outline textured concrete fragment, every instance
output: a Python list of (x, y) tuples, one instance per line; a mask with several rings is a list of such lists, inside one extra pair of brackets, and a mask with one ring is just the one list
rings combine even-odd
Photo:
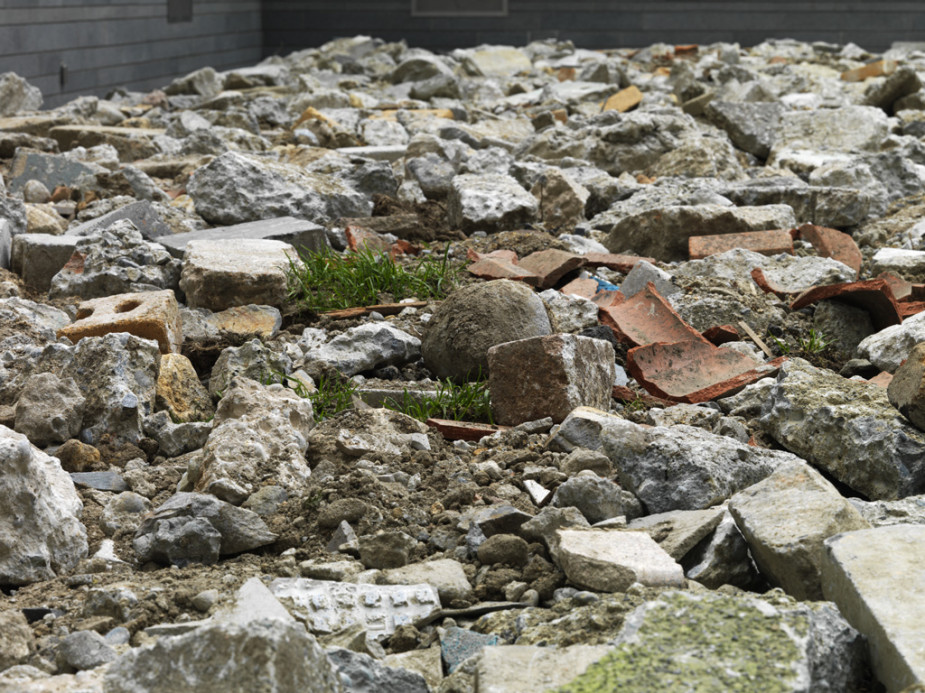
[(870, 384), (848, 380), (830, 371), (814, 367), (801, 359), (792, 359), (783, 365), (763, 407), (759, 423), (761, 428), (786, 448), (870, 499), (891, 500), (922, 492), (925, 488), (925, 434), (907, 423), (890, 404), (885, 390)]
[(448, 222), (454, 228), (458, 228), (468, 233), (476, 230), (493, 231), (519, 228), (533, 220), (538, 212), (538, 202), (530, 193), (523, 189), (515, 179), (506, 175), (491, 173), (482, 175), (470, 174), (458, 175), (453, 179), (448, 197)]

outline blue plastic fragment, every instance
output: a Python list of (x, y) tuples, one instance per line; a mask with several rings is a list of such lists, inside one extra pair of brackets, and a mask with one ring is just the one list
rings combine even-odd
[(619, 290), (619, 286), (613, 284), (599, 277), (590, 274), (590, 278), (596, 281), (598, 285), (597, 291), (614, 291)]

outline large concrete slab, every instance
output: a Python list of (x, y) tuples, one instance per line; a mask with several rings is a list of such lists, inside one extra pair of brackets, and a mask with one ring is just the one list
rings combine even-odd
[(23, 149), (19, 149), (13, 159), (10, 170), (10, 179), (9, 190), (14, 193), (20, 193), (28, 180), (37, 180), (43, 183), (49, 190), (53, 190), (58, 185), (73, 185), (81, 175), (94, 173), (94, 169), (87, 165), (61, 156)]
[(189, 242), (202, 240), (213, 241), (249, 239), (282, 241), (298, 249), (305, 248), (318, 251), (329, 245), (323, 227), (310, 221), (287, 216), (276, 218), (165, 236), (157, 239), (175, 257), (182, 258)]
[(873, 670), (887, 690), (892, 693), (925, 680), (925, 604), (920, 596), (925, 593), (925, 525), (896, 525), (839, 534), (825, 541), (826, 554), (822, 562), (822, 580), (825, 597), (835, 602), (846, 619), (869, 639)]

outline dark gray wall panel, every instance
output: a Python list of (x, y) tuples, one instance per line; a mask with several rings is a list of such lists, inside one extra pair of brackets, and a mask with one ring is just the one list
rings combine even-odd
[[(190, 22), (167, 23), (167, 0), (4, 0), (0, 5), (0, 72), (15, 71), (43, 90), (46, 107), (58, 105), (82, 94), (103, 94), (118, 86), (144, 90), (164, 86), (177, 76), (207, 65), (223, 70), (259, 62), (262, 53), (261, 0), (193, 0), (193, 16)], [(60, 85), (60, 67), (63, 63), (68, 67), (65, 84)]]

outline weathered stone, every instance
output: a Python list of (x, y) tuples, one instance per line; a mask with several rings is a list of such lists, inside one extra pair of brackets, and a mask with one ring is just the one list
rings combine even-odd
[(189, 309), (181, 306), (180, 312), (185, 345), (219, 343), (224, 337), (236, 342), (242, 339), (250, 339), (256, 337), (263, 339), (271, 339), (277, 335), (282, 325), (282, 319), (279, 309), (271, 306), (252, 305), (238, 306), (214, 313), (204, 308)]
[(323, 223), (342, 217), (356, 217), (369, 216), (372, 206), (367, 195), (337, 177), (309, 171), (301, 167), (255, 159), (236, 152), (227, 152), (197, 170), (191, 178), (187, 188), (199, 214), (210, 223), (223, 225), (236, 224), (288, 216)]
[(568, 174), (556, 169), (550, 169), (539, 178), (530, 191), (539, 201), (539, 217), (549, 231), (558, 234), (572, 232), (577, 224), (585, 219), (585, 206), (591, 194), (589, 190), (571, 178)]
[[(12, 239), (10, 264), (12, 271), (20, 275), (27, 286), (34, 291), (48, 291), (53, 276), (58, 273), (71, 257), (76, 247), (77, 239), (70, 236), (53, 236), (46, 233), (22, 233)], [(5, 221), (0, 223), (0, 227), (7, 225)]]
[(820, 474), (804, 462), (784, 463), (767, 478), (730, 498), (729, 509), (746, 540), (761, 571), (795, 598), (803, 600), (817, 600), (823, 597), (820, 573), (823, 556), (823, 541), (837, 533), (869, 528), (868, 524), (851, 504)]
[(522, 187), (513, 177), (499, 174), (465, 174), (456, 176), (452, 182), (448, 197), (447, 208), (448, 221), (451, 226), (467, 233), (478, 230), (493, 231), (519, 228), (533, 220), (538, 212), (538, 201)]
[(520, 537), (510, 534), (495, 534), (480, 543), (476, 552), (480, 563), (487, 565), (505, 564), (515, 567), (522, 567), (527, 563), (529, 548), (526, 541)]
[(907, 423), (890, 404), (885, 389), (845, 379), (830, 371), (814, 367), (801, 359), (792, 359), (783, 365), (762, 411), (759, 423), (764, 430), (786, 448), (823, 470), (836, 479), (872, 499), (890, 500), (921, 492), (925, 489), (925, 434)]
[(182, 485), (184, 489), (208, 493), (231, 503), (240, 504), (268, 479), (294, 494), (299, 494), (311, 473), (303, 455), (308, 446), (308, 436), (314, 425), (311, 402), (279, 384), (264, 386), (244, 376), (233, 380), (218, 405), (209, 437), (196, 459), (191, 462)]
[(218, 397), (229, 387), (235, 378), (243, 377), (260, 382), (276, 382), (280, 375), (291, 371), (292, 362), (286, 354), (274, 351), (258, 339), (253, 339), (237, 347), (228, 347), (224, 349), (213, 366), (209, 380), (209, 394)]
[(61, 379), (53, 373), (40, 373), (32, 376), (26, 381), (15, 406), (15, 430), (23, 434), (36, 446), (43, 447), (55, 443), (62, 443), (77, 435), (81, 429), (85, 401), (82, 393), (72, 378)]
[(488, 350), (493, 346), (511, 341), (550, 334), (552, 330), (543, 302), (527, 286), (506, 280), (500, 280), (467, 286), (454, 292), (437, 308), (427, 326), (421, 345), (425, 365), (439, 378), (467, 379), (488, 373)]
[(205, 692), (236, 688), (271, 693), (338, 693), (341, 687), (331, 666), (322, 649), (302, 624), (274, 619), (262, 619), (243, 624), (231, 622), (208, 623), (186, 634), (160, 638), (152, 645), (131, 650), (111, 664), (105, 676), (105, 689), (114, 693), (166, 693), (192, 687)]
[(153, 156), (160, 152), (154, 140), (165, 133), (164, 129), (94, 125), (58, 125), (49, 130), (49, 137), (57, 142), (62, 151), (71, 150), (78, 147), (91, 148), (101, 145), (109, 145), (115, 149), (121, 162), (127, 163)]
[(5, 499), (0, 516), (0, 584), (7, 586), (24, 585), (65, 575), (87, 556), (87, 533), (80, 521), (83, 505), (73, 483), (57, 461), (31, 445), (26, 437), (0, 425), (0, 496)]
[(118, 656), (116, 652), (105, 640), (102, 635), (93, 631), (84, 630), (69, 634), (62, 641), (58, 647), (57, 654), (60, 669), (74, 671), (93, 669), (107, 663), (114, 661)]
[(921, 430), (925, 430), (925, 404), (923, 386), (923, 382), (925, 359), (925, 342), (914, 347), (903, 364), (897, 369), (887, 389), (887, 393), (890, 403), (914, 425)]
[[(585, 674), (558, 690), (570, 693), (592, 690), (618, 690), (636, 693), (684, 687), (728, 690), (737, 688), (747, 678), (749, 688), (772, 691), (851, 690), (863, 682), (863, 640), (831, 604), (800, 604), (788, 600), (714, 594), (670, 592), (641, 606), (628, 617), (610, 653), (588, 668)], [(683, 615), (683, 625), (679, 623), (679, 615)]]
[(611, 252), (621, 253), (629, 250), (664, 261), (682, 260), (687, 257), (688, 240), (691, 236), (710, 235), (795, 227), (796, 221), (792, 209), (786, 205), (767, 205), (759, 207), (730, 207), (713, 204), (703, 204), (692, 206), (666, 206), (624, 216), (604, 230), (609, 232), (603, 243)]
[(355, 623), (363, 624), (372, 637), (391, 635), (399, 625), (411, 625), (416, 619), (428, 617), (441, 608), (436, 588), (426, 584), (387, 586), (295, 578), (277, 578), (270, 584), (270, 590), (289, 610), (292, 614), (304, 622), (310, 632), (318, 634), (336, 633)]
[(683, 560), (686, 576), (711, 589), (716, 589), (726, 584), (746, 589), (756, 584), (758, 572), (750, 556), (747, 542), (739, 531), (731, 514), (726, 510), (713, 534), (688, 553)]
[(492, 77), (508, 76), (523, 71), (531, 70), (532, 65), (528, 56), (522, 50), (509, 46), (484, 45), (471, 49), (454, 51), (454, 56), (462, 60), (466, 68), (471, 74)]
[(369, 655), (338, 647), (326, 649), (326, 654), (342, 685), (349, 691), (380, 691), (384, 693), (429, 693), (430, 689), (424, 677), (418, 673), (399, 668), (393, 668), (380, 663)]
[(556, 333), (574, 333), (589, 327), (595, 327), (598, 323), (598, 307), (591, 301), (576, 295), (549, 289), (538, 294), (543, 300)]
[(624, 592), (632, 583), (639, 582), (648, 586), (670, 586), (681, 587), (684, 583), (683, 569), (646, 533), (618, 530), (560, 529), (556, 532), (557, 542), (552, 551), (553, 557), (571, 583), (581, 588), (607, 592)]
[(494, 418), (501, 425), (513, 425), (550, 416), (558, 424), (577, 406), (608, 407), (615, 375), (613, 347), (607, 342), (577, 335), (554, 335), (528, 338), (496, 345), (488, 349), (489, 387)]
[[(792, 454), (749, 446), (727, 437), (713, 434), (690, 426), (644, 427), (613, 415), (599, 418), (596, 447), (603, 450), (613, 462), (621, 486), (634, 493), (650, 513), (705, 509), (721, 503), (735, 493), (765, 478), (781, 463), (795, 459)], [(573, 422), (568, 428), (579, 424), (580, 419)]]
[(371, 322), (354, 327), (335, 337), (329, 342), (306, 353), (306, 361), (324, 361), (348, 376), (389, 365), (401, 366), (419, 359), (421, 343), (419, 339), (389, 324), (376, 322)]
[(204, 67), (174, 80), (164, 88), (164, 93), (169, 95), (184, 94), (194, 94), (206, 97), (215, 97), (222, 91), (224, 80), (212, 67)]
[(173, 421), (179, 423), (194, 421), (205, 421), (211, 418), (214, 413), (214, 408), (208, 392), (201, 383), (189, 359), (181, 354), (164, 354), (161, 358), (156, 390), (156, 407), (167, 411)]
[(219, 556), (239, 553), (272, 543), (277, 537), (256, 514), (248, 510), (237, 508), (212, 496), (196, 493), (177, 493), (145, 518), (136, 531), (133, 546), (141, 561), (155, 561), (182, 566), (192, 562), (208, 564), (216, 562)]
[(473, 596), (472, 588), (460, 563), (450, 559), (437, 559), (437, 560), (418, 562), (401, 567), (383, 570), (383, 579), (386, 585), (400, 585), (428, 584), (437, 590), (441, 603), (451, 605), (455, 602), (468, 602), (472, 600)]
[(188, 306), (220, 311), (235, 306), (253, 304), (282, 306), (287, 296), (287, 269), (296, 258), (294, 249), (289, 244), (278, 241), (241, 239), (233, 241), (189, 241), (178, 286), (186, 294)]
[(417, 544), (416, 540), (402, 531), (380, 531), (373, 534), (359, 537), (359, 556), (365, 567), (378, 569), (397, 568), (407, 565), (410, 561), (410, 554)]
[(160, 454), (166, 457), (176, 457), (185, 453), (200, 449), (204, 446), (212, 429), (212, 421), (199, 421), (175, 423), (169, 411), (159, 411), (146, 417), (143, 424), (145, 434), (157, 442)]
[(861, 341), (856, 350), (856, 356), (866, 359), (882, 370), (892, 373), (896, 371), (911, 351), (918, 343), (925, 342), (925, 313), (920, 313), (903, 320), (902, 324), (885, 328), (873, 334)]
[(592, 473), (585, 473), (576, 476), (566, 481), (557, 488), (552, 500), (552, 505), (560, 508), (573, 507), (579, 510), (589, 523), (593, 524), (622, 516), (629, 520), (642, 516), (642, 507), (634, 495), (624, 490), (618, 485), (607, 479), (603, 479)]
[(137, 493), (126, 491), (112, 497), (103, 509), (100, 524), (106, 535), (111, 537), (117, 532), (134, 533), (151, 509), (150, 501)]
[(36, 111), (41, 107), (43, 100), (41, 91), (14, 72), (5, 72), (0, 77), (0, 113), (0, 117), (10, 116), (25, 111)]
[(650, 515), (634, 519), (627, 524), (627, 529), (645, 531), (675, 560), (679, 562), (702, 540), (715, 530), (722, 518), (724, 510), (720, 507), (705, 510), (683, 511), (675, 511)]
[(87, 299), (124, 293), (177, 288), (180, 275), (180, 262), (170, 256), (162, 246), (144, 240), (140, 233), (130, 221), (125, 220), (117, 222), (92, 236), (78, 240), (74, 253), (66, 265), (51, 280), (50, 297), (78, 296)]
[(850, 532), (831, 537), (825, 544), (825, 554), (822, 564), (822, 582), (825, 595), (836, 603), (846, 619), (867, 637), (870, 645), (872, 666), (878, 678), (888, 691), (900, 691), (921, 682), (925, 676), (921, 630), (918, 625), (921, 620), (921, 603), (907, 597), (922, 589), (922, 551), (925, 528), (918, 526), (894, 526)]
[(36, 648), (35, 640), (31, 629), (25, 617), (21, 611), (11, 609), (0, 613), (0, 673), (10, 667), (25, 663), (28, 658), (35, 652)]
[(727, 133), (735, 146), (762, 159), (766, 159), (774, 142), (783, 107), (780, 103), (738, 103), (713, 100), (706, 108), (707, 116)]

